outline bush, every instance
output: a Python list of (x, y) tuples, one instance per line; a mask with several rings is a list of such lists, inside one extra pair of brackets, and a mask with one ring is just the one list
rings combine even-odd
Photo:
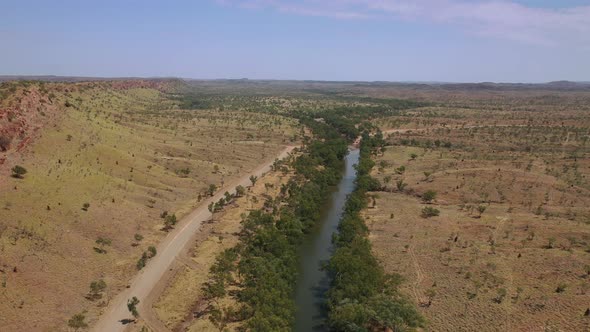
[(428, 190), (423, 194), (422, 199), (425, 202), (429, 203), (436, 199), (437, 193), (437, 192), (432, 190)]
[(567, 287), (567, 285), (563, 283), (562, 283), (558, 285), (555, 291), (556, 293), (560, 293), (565, 292), (565, 291)]
[(149, 246), (148, 249), (149, 254), (149, 258), (155, 257), (157, 253), (157, 251), (155, 247), (156, 246)]
[(174, 215), (176, 214), (168, 214), (164, 219), (164, 230), (167, 231), (171, 229), (176, 225), (178, 221), (176, 216)]
[(421, 216), (424, 218), (428, 218), (436, 216), (439, 216), (440, 212), (438, 209), (431, 207), (425, 207), (422, 209)]
[(87, 298), (91, 300), (93, 300), (98, 299), (102, 297), (101, 293), (105, 290), (107, 286), (106, 282), (102, 279), (99, 280), (91, 282), (90, 286), (90, 290)]
[(85, 316), (83, 313), (79, 313), (72, 316), (72, 318), (68, 320), (68, 326), (72, 328), (77, 331), (77, 330), (88, 327), (88, 325), (85, 321)]
[(27, 172), (27, 170), (23, 167), (19, 165), (15, 165), (11, 170), (12, 170), (12, 177), (20, 179), (24, 178), (23, 177)]
[(142, 269), (146, 266), (148, 258), (146, 253), (144, 252), (141, 257), (137, 262), (136, 265), (137, 270), (141, 270)]

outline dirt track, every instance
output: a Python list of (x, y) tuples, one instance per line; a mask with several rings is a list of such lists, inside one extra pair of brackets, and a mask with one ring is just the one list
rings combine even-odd
[[(127, 326), (121, 323), (121, 320), (133, 318), (127, 309), (127, 300), (135, 296), (140, 300), (139, 314), (148, 313), (148, 323), (153, 328), (159, 330), (164, 326), (154, 322), (148, 311), (151, 311), (152, 293), (160, 281), (171, 267), (175, 260), (187, 247), (203, 222), (211, 218), (211, 214), (208, 210), (208, 204), (222, 198), (225, 191), (233, 192), (235, 187), (239, 185), (246, 186), (250, 184), (250, 175), (260, 176), (269, 170), (275, 159), (265, 162), (250, 173), (228, 184), (219, 190), (217, 194), (201, 203), (195, 210), (181, 220), (176, 229), (170, 232), (164, 240), (157, 247), (157, 256), (151, 259), (145, 268), (138, 273), (130, 282), (129, 287), (116, 296), (111, 302), (92, 329), (92, 331), (102, 332), (107, 331), (112, 332), (125, 330)], [(290, 145), (275, 157), (279, 159), (285, 158), (295, 147)]]

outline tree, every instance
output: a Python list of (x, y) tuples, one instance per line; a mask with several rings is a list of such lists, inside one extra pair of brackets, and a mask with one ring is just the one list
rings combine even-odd
[(255, 184), (258, 179), (258, 177), (257, 176), (251, 175), (250, 178), (249, 178), (253, 186), (254, 184), (255, 186)]
[(138, 298), (134, 296), (132, 299), (128, 300), (127, 305), (129, 311), (133, 316), (135, 318), (139, 317), (139, 314), (137, 310), (137, 306), (140, 302)]
[(88, 325), (85, 321), (85, 317), (84, 313), (80, 313), (73, 315), (71, 319), (68, 320), (68, 326), (72, 328), (76, 331), (80, 329), (86, 328), (89, 326)]
[(90, 290), (88, 296), (88, 298), (92, 300), (101, 298), (102, 296), (102, 292), (106, 289), (107, 285), (105, 281), (103, 279), (99, 279), (99, 280), (91, 282), (90, 286)]
[(210, 184), (208, 190), (209, 191), (207, 191), (210, 196), (213, 196), (214, 194), (217, 190), (217, 186), (214, 184)]
[(424, 202), (429, 203), (436, 199), (437, 193), (437, 192), (432, 190), (428, 190), (423, 194), (422, 199)]
[(147, 262), (148, 258), (146, 252), (143, 252), (141, 258), (137, 261), (136, 266), (137, 270), (140, 270), (144, 268)]
[(228, 204), (232, 201), (233, 197), (233, 195), (231, 195), (227, 190), (224, 194), (225, 198), (225, 202), (229, 203)]
[(245, 188), (243, 186), (239, 185), (235, 188), (237, 198), (238, 197), (242, 197), (245, 193)]
[(20, 179), (24, 178), (23, 177), (27, 172), (27, 170), (23, 167), (19, 165), (15, 165), (11, 170), (12, 170), (12, 177)]
[(172, 215), (168, 215), (165, 217), (164, 226), (164, 230), (166, 230), (166, 231), (171, 229), (176, 225), (177, 221), (178, 221), (176, 216), (174, 215), (176, 214), (170, 214)]
[(157, 250), (155, 246), (149, 246), (148, 249), (149, 254), (149, 258), (155, 257), (157, 253)]
[(88, 210), (90, 206), (90, 204), (88, 203), (84, 203), (82, 209), (84, 211), (88, 211)]

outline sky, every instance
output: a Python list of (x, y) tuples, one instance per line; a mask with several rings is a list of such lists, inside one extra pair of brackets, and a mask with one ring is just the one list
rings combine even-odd
[(590, 0), (271, 0), (196, 0), (192, 1), (114, 0), (22, 0), (16, 1), (0, 0), (0, 75), (48, 75), (114, 77), (173, 77), (209, 79), (226, 78), (362, 81), (543, 82), (559, 80), (590, 81)]

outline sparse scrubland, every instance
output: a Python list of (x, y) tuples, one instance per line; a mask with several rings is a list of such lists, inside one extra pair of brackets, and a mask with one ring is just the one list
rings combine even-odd
[[(420, 108), (394, 116), (379, 119), (373, 122), (388, 134), (385, 152), (375, 157), (376, 165), (372, 174), (382, 182), (384, 188), (372, 194), (372, 204), (365, 211), (375, 252), (389, 272), (400, 273), (407, 281), (402, 287), (414, 300), (427, 320), (427, 329), (434, 331), (581, 331), (589, 329), (588, 306), (590, 281), (585, 267), (590, 264), (590, 213), (587, 207), (590, 202), (589, 121), (587, 105), (589, 94), (554, 92), (538, 93), (509, 91), (505, 95), (496, 92), (494, 97), (477, 96), (478, 92), (452, 102), (464, 107), (442, 106)], [(439, 100), (442, 96), (430, 96), (431, 101)]]
[[(326, 298), (327, 324), (334, 331), (420, 330), (431, 331), (580, 331), (589, 330), (590, 245), (589, 118), (590, 92), (587, 87), (514, 85), (415, 85), (376, 83), (154, 80), (63, 83), (9, 82), (0, 85), (0, 275), (4, 300), (0, 305), (0, 324), (11, 330), (63, 330), (90, 327), (114, 295), (126, 286), (128, 280), (158, 254), (154, 246), (189, 212), (234, 179), (245, 175), (288, 145), (301, 146), (290, 158), (275, 163), (272, 171), (208, 206), (214, 217), (200, 229), (187, 257), (178, 257), (170, 278), (149, 312), (139, 312), (139, 321), (131, 328), (140, 331), (155, 317), (167, 330), (214, 331), (224, 330), (283, 331), (292, 329), (295, 309), (293, 302), (299, 242), (318, 221), (331, 187), (338, 182), (346, 147), (362, 135), (355, 191), (349, 197), (334, 244), (336, 248), (326, 267), (332, 279)], [(130, 310), (142, 305), (130, 299)]]
[[(91, 323), (108, 302), (140, 268), (142, 255), (166, 235), (166, 214), (175, 215), (179, 220), (204, 198), (210, 185), (221, 188), (224, 183), (247, 173), (265, 160), (271, 160), (286, 145), (295, 144), (299, 130), (294, 120), (275, 115), (229, 110), (221, 112), (214, 109), (183, 110), (178, 107), (182, 102), (175, 93), (178, 82), (115, 82), (60, 83), (12, 82), (2, 83), (2, 135), (9, 143), (2, 154), (0, 201), (0, 276), (2, 283), (1, 325), (10, 330), (65, 330), (67, 321), (74, 314), (86, 311), (86, 322)], [(107, 283), (104, 291), (88, 300), (89, 284), (100, 279)], [(17, 166), (26, 169), (26, 174), (11, 176)]]

